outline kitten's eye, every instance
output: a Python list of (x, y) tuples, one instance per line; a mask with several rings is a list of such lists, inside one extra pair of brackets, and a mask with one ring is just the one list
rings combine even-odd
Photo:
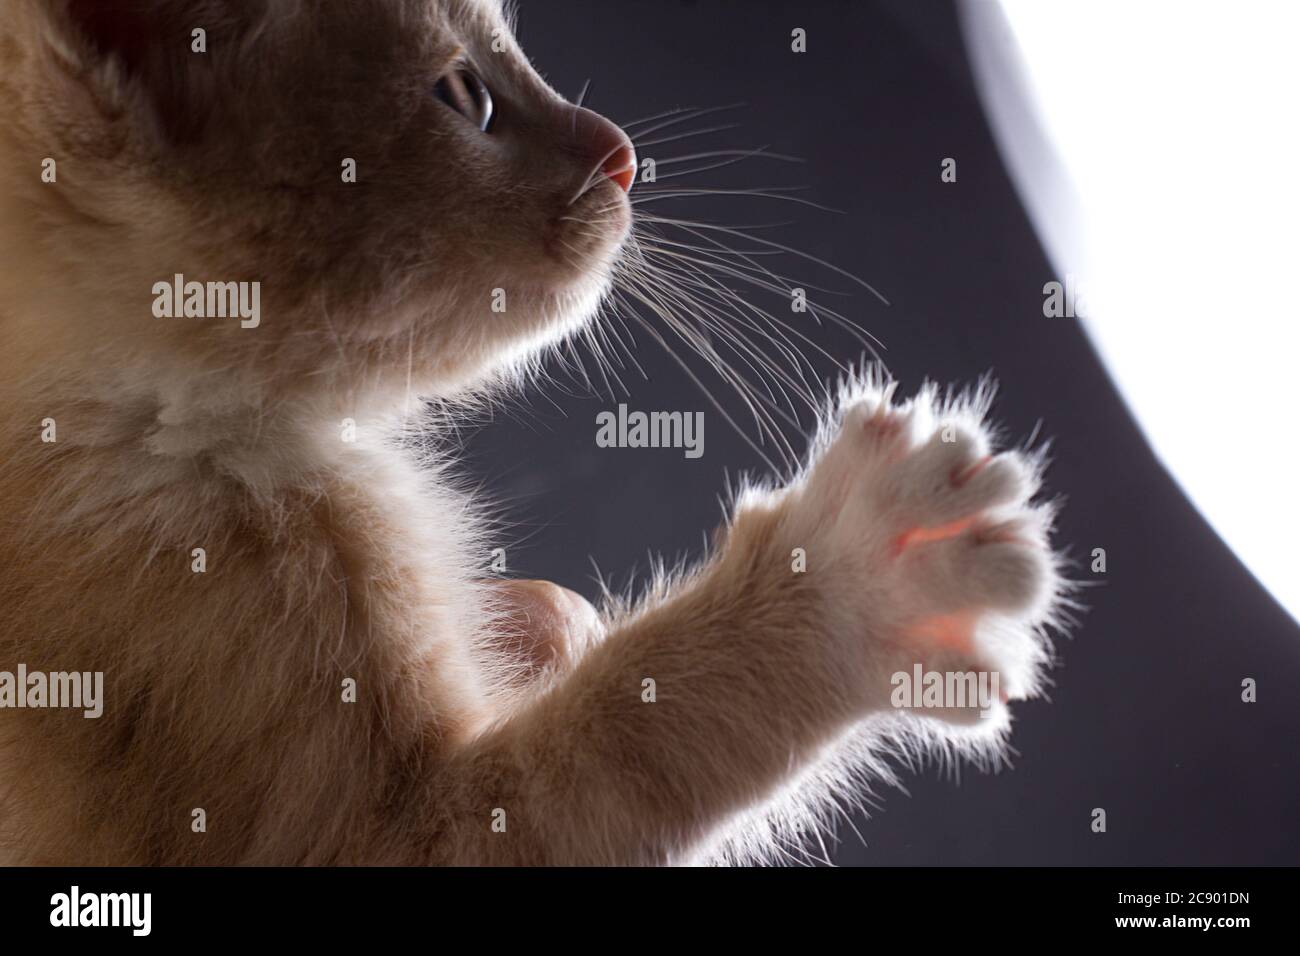
[(447, 105), (476, 125), (481, 131), (489, 132), (494, 116), (493, 102), (489, 91), (479, 78), (467, 68), (458, 67), (439, 79), (435, 87), (435, 95)]

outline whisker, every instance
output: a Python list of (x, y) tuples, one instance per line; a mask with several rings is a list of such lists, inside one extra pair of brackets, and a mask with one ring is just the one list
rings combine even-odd
[(754, 452), (774, 471), (779, 471), (778, 467), (771, 459), (743, 430), (687, 364), (676, 353), (668, 344), (658, 330), (636, 311), (632, 309), (632, 314), (637, 321), (665, 351), (702, 392), (706, 398)]
[[(698, 266), (691, 265), (690, 270), (700, 277), (697, 281), (707, 281), (716, 294), (724, 295), (738, 306), (742, 306), (765, 318), (777, 331), (784, 341), (789, 341), (785, 335), (786, 331), (801, 338), (809, 345), (838, 366), (844, 368), (826, 349), (787, 322), (774, 316), (744, 299), (731, 290), (724, 287)], [(767, 284), (761, 286), (776, 291), (778, 286)], [(656, 250), (651, 247), (648, 251), (669, 254), (667, 250)], [(744, 277), (746, 281), (755, 281), (750, 277)], [(795, 344), (790, 341), (791, 348)]]
[(646, 123), (653, 122), (668, 117), (688, 113), (697, 113), (703, 108), (695, 107), (678, 107), (645, 117), (634, 120), (624, 121), (620, 125), (625, 131), (631, 127)]
[(656, 181), (662, 179), (673, 179), (731, 166), (751, 158), (768, 158), (781, 161), (794, 162), (803, 162), (800, 158), (762, 152), (767, 148), (763, 147), (757, 150), (747, 151), (736, 151), (726, 150), (697, 154), (693, 157), (674, 158), (656, 162), (659, 167), (690, 161), (695, 157), (702, 158), (730, 155), (735, 157), (688, 170), (675, 172), (665, 176), (658, 176)]
[[(827, 362), (842, 373), (848, 366), (777, 310), (754, 303), (743, 293), (753, 289), (788, 302), (794, 288), (826, 295), (850, 294), (779, 274), (763, 261), (789, 255), (852, 281), (887, 306), (889, 301), (865, 280), (821, 258), (755, 232), (791, 223), (764, 223), (730, 226), (648, 213), (645, 204), (692, 198), (749, 197), (781, 201), (833, 213), (839, 212), (798, 194), (805, 186), (762, 186), (742, 188), (641, 184), (632, 193), (634, 227), (612, 269), (612, 289), (593, 321), (569, 341), (571, 360), (556, 351), (561, 362), (571, 362), (590, 388), (593, 380), (571, 344), (578, 340), (596, 361), (601, 390), (613, 399), (616, 389), (631, 395), (619, 372), (634, 367), (644, 380), (650, 378), (633, 352), (635, 340), (628, 322), (651, 336), (746, 444), (771, 468), (798, 462), (792, 439), (804, 431), (799, 420), (807, 410), (816, 415), (829, 399), (829, 385), (817, 372)], [(674, 109), (623, 125), (639, 150), (738, 128), (736, 123), (681, 130), (673, 128), (734, 106)], [(682, 179), (756, 158), (803, 163), (800, 157), (768, 152), (765, 146), (749, 149), (704, 149), (656, 161), (667, 170), (662, 180)], [(630, 201), (621, 196), (594, 209), (560, 216), (576, 238), (598, 240)], [(807, 314), (819, 325), (833, 322), (878, 358), (879, 340), (841, 313), (808, 299)], [(734, 392), (754, 428), (745, 430), (697, 373), (698, 362), (679, 350), (682, 343)], [(562, 247), (579, 260), (585, 256), (566, 241)], [(569, 205), (587, 195), (595, 174)], [(578, 101), (585, 102), (589, 82)]]
[[(874, 357), (879, 358), (876, 347), (884, 348), (883, 343), (859, 326), (836, 311), (816, 303), (809, 302), (809, 312), (820, 325), (823, 313), (837, 325), (849, 333), (870, 351)], [(759, 274), (767, 277), (775, 286), (771, 291), (779, 291), (782, 297), (789, 296), (789, 289), (798, 286), (817, 288), (806, 283), (792, 281), (775, 273), (744, 255), (740, 255)], [(716, 248), (719, 254), (738, 255), (713, 237), (698, 231), (707, 224), (673, 220), (672, 224)], [(731, 268), (737, 268), (737, 263), (724, 263)], [(656, 237), (658, 241), (670, 241), (660, 237)], [(740, 276), (747, 281), (751, 280), (746, 277)]]
[[(689, 313), (694, 300), (680, 296), (669, 283), (655, 278), (654, 271), (643, 261), (647, 277), (633, 277), (633, 285), (627, 290), (650, 307), (664, 320), (670, 330), (710, 363), (714, 370), (729, 383), (748, 407), (760, 431), (760, 437), (765, 433), (770, 435), (790, 462), (794, 460), (794, 453), (787, 439), (766, 411), (754, 404), (755, 400), (766, 406), (776, 408), (770, 398), (752, 390), (752, 385), (728, 366), (715, 349), (698, 331), (680, 320), (678, 309), (670, 308), (670, 303), (675, 303)], [(785, 420), (797, 427), (798, 423), (792, 417), (777, 409)]]
[(679, 157), (674, 157), (658, 161), (657, 166), (665, 166), (684, 162), (723, 156), (733, 156), (746, 157), (753, 156), (797, 163), (806, 163), (805, 159), (796, 156), (766, 152), (767, 146), (751, 149), (734, 149), (706, 151)]
[(739, 128), (740, 124), (728, 124), (699, 130), (689, 131), (645, 142), (638, 142), (634, 136), (633, 141), (638, 153), (649, 147), (693, 137)]
[(687, 108), (653, 117), (640, 121), (634, 121), (623, 125), (623, 129), (631, 135), (629, 127), (637, 126), (645, 123), (663, 119), (668, 116), (676, 117), (638, 131), (636, 135), (641, 136), (646, 136), (663, 129), (715, 113), (740, 108), (746, 104), (740, 103), (727, 105), (703, 108)]
[(658, 222), (695, 228), (707, 229), (724, 233), (738, 235), (744, 239), (776, 249), (815, 263), (852, 281), (873, 294), (883, 305), (890, 305), (889, 301), (871, 285), (857, 276), (814, 255), (805, 253), (776, 241), (739, 233), (729, 227), (661, 218), (657, 218)]
[(631, 200), (634, 206), (647, 201), (656, 201), (666, 198), (680, 198), (684, 196), (753, 196), (789, 202), (836, 214), (843, 214), (842, 210), (832, 208), (801, 197), (785, 195), (782, 191), (796, 191), (804, 187), (758, 187), (742, 189), (723, 189), (712, 187), (670, 187), (663, 190), (642, 190), (641, 195)]
[[(773, 321), (776, 336), (741, 311), (740, 306), (762, 316), (767, 314), (746, 302), (699, 269), (692, 269), (700, 278), (694, 279), (688, 275), (676, 274), (677, 281), (699, 291), (706, 299), (688, 299), (680, 293), (681, 287), (664, 286), (667, 293), (688, 307), (692, 304), (702, 309), (700, 318), (709, 327), (721, 334), (730, 346), (764, 364), (766, 373), (776, 377), (778, 386), (793, 414), (798, 415), (783, 385), (794, 391), (812, 411), (817, 412), (817, 406), (810, 397), (811, 391), (803, 373), (804, 366), (815, 372), (813, 366), (781, 330), (779, 321)], [(770, 360), (743, 331), (729, 326), (726, 321), (728, 317), (739, 320), (744, 326), (761, 335), (777, 349), (799, 377), (798, 382), (782, 368), (771, 364)], [(721, 310), (730, 306), (736, 311), (719, 311), (710, 305), (710, 301), (718, 302)], [(743, 354), (742, 359), (761, 378), (763, 372), (755, 368)], [(796, 419), (786, 416), (787, 422), (796, 428), (799, 424)]]

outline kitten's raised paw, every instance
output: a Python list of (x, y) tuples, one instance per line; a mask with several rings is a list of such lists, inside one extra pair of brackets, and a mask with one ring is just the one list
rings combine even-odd
[(859, 387), (847, 395), (836, 424), (828, 429), (793, 506), (807, 520), (815, 549), (832, 560), (818, 568), (809, 549), (810, 572), (816, 573), (834, 631), (863, 653), (869, 702), (874, 709), (901, 708), (964, 723), (1001, 711), (1001, 702), (1035, 694), (1051, 650), (1042, 631), (1051, 620), (1062, 588), (1049, 542), (1051, 509), (1031, 502), (1038, 485), (1039, 462), (1021, 452), (994, 453), (994, 440), (984, 421), (989, 397), (986, 391), (943, 402), (931, 387), (903, 405), (892, 404), (892, 388)]

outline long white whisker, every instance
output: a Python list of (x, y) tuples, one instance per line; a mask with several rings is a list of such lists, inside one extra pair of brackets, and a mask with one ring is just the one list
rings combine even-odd
[[(679, 113), (687, 113), (691, 115), (682, 115), (670, 113), (663, 115), (675, 117), (636, 132), (635, 136), (646, 136), (663, 129), (715, 113), (739, 108), (745, 105), (738, 103), (724, 106), (701, 108), (689, 108), (679, 111)], [(664, 118), (660, 116), (651, 118), (640, 122), (634, 121), (623, 125), (624, 130), (631, 136), (630, 127)]]
[(817, 264), (847, 278), (873, 294), (882, 304), (889, 305), (889, 301), (871, 285), (857, 276), (818, 257), (775, 241), (738, 232), (732, 228), (708, 224), (661, 218), (654, 220), (662, 223), (715, 231), (738, 236), (749, 241), (782, 251)]
[(740, 124), (728, 124), (699, 130), (690, 131), (649, 141), (639, 142), (633, 136), (633, 141), (638, 153), (649, 147), (693, 137), (706, 135), (738, 128)]

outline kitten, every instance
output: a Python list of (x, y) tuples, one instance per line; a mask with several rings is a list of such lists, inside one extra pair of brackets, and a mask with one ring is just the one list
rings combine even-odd
[[(415, 394), (454, 408), (527, 376), (547, 349), (591, 320), (631, 229), (632, 143), (612, 122), (561, 100), (531, 68), (494, 0), (9, 0), (0, 33), (0, 430), (0, 670), (103, 673), (103, 716), (56, 708), (0, 708), (0, 845), (8, 862), (55, 864), (636, 864), (766, 859), (784, 843), (809, 839), (866, 778), (889, 775), (880, 754), (933, 746), (995, 761), (1010, 718), (1004, 701), (1039, 691), (1061, 589), (1045, 506), (1031, 504), (1041, 463), (1016, 452), (993, 455), (984, 394), (945, 403), (932, 388), (903, 403), (876, 377), (851, 380), (827, 414), (804, 470), (781, 487), (748, 487), (708, 560), (629, 607), (593, 608), (552, 584), (481, 582), (475, 570), (489, 550), (477, 508), (435, 453), (417, 457), (396, 440)], [(984, 718), (973, 701), (898, 699), (898, 677), (925, 672), (996, 671), (1003, 691)], [(244, 284), (257, 284), (259, 321), (241, 320)]]

